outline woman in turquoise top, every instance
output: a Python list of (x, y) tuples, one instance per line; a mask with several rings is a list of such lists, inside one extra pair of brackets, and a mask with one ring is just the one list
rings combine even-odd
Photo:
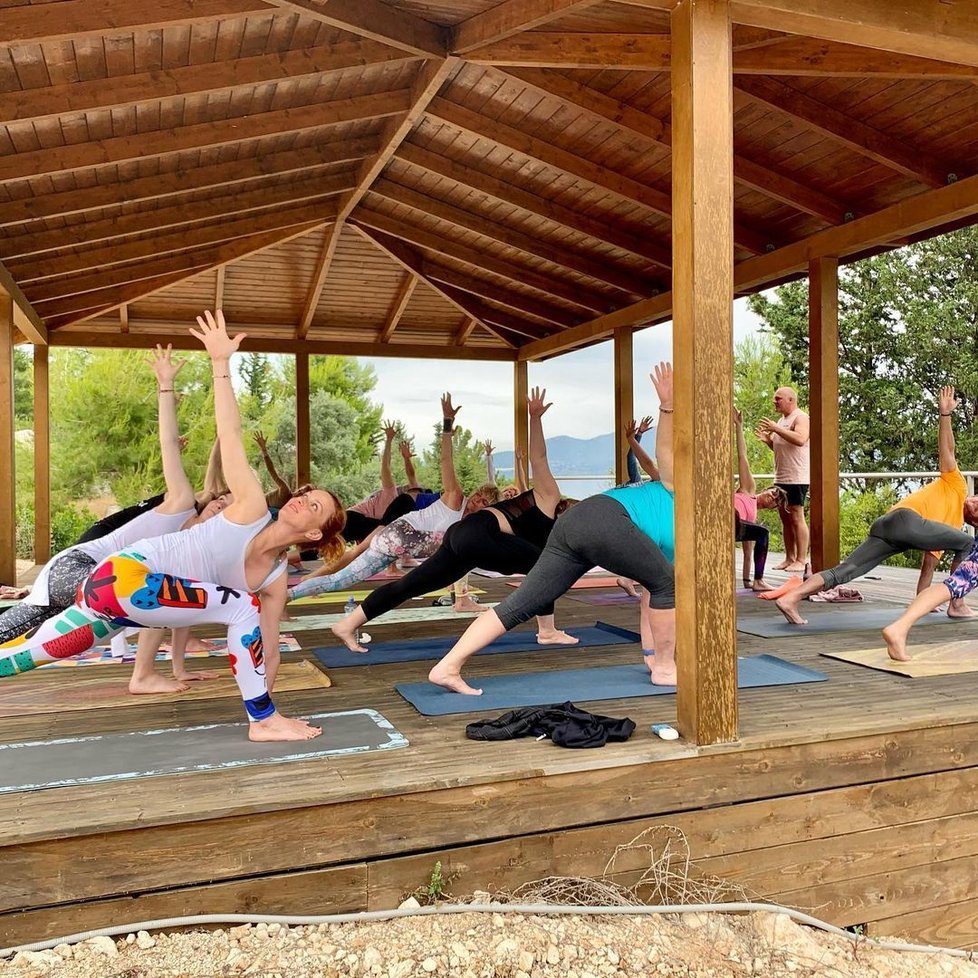
[(671, 364), (661, 362), (650, 377), (659, 396), (661, 416), (656, 432), (656, 457), (661, 481), (609, 491), (581, 501), (558, 518), (542, 554), (517, 590), (497, 606), (476, 618), (457, 643), (429, 673), (429, 680), (452, 691), (478, 696), (482, 691), (469, 686), (460, 675), (463, 664), (474, 654), (522, 621), (528, 620), (570, 588), (576, 580), (596, 565), (639, 582), (646, 589), (655, 654), (647, 658), (653, 684), (675, 686), (675, 622), (672, 429), (673, 379)]

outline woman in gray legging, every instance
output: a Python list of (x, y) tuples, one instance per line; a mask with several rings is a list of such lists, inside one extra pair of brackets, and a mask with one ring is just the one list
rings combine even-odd
[(661, 416), (656, 433), (656, 456), (661, 480), (636, 487), (616, 489), (583, 500), (559, 518), (539, 559), (515, 593), (476, 619), (446, 656), (429, 672), (429, 681), (455, 692), (477, 695), (482, 691), (469, 686), (461, 676), (462, 667), (470, 657), (516, 625), (530, 619), (566, 591), (585, 573), (596, 565), (637, 581), (645, 587), (656, 654), (647, 658), (653, 684), (675, 686), (675, 603), (673, 559), (674, 554), (672, 433), (673, 381), (671, 364), (661, 363), (655, 369), (651, 379), (659, 396)]

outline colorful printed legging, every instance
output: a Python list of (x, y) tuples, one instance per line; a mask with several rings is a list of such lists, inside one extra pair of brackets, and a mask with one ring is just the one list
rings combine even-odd
[(253, 720), (261, 720), (276, 712), (266, 687), (262, 638), (259, 623), (260, 602), (254, 594), (214, 584), (193, 581), (168, 575), (135, 552), (116, 553), (97, 566), (81, 585), (79, 602), (13, 641), (0, 645), (0, 676), (10, 676), (53, 661), (77, 655), (114, 636), (127, 627), (176, 627), (219, 623), (228, 625), (227, 641), (231, 668), (240, 690), (248, 716)]
[(963, 598), (978, 587), (978, 540), (968, 554), (948, 577), (943, 582), (953, 598)]

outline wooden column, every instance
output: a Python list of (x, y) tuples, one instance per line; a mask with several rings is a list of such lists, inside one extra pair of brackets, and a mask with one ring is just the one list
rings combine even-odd
[(296, 365), (296, 473), (297, 487), (311, 482), (310, 418), (309, 355), (301, 353), (295, 355)]
[(733, 212), (731, 24), (727, 0), (682, 0), (671, 14), (673, 107), (672, 117), (673, 255), (675, 405), (674, 426), (678, 690), (677, 710), (680, 733), (700, 745), (728, 742), (737, 739), (736, 641), (733, 578), (729, 557), (733, 538), (731, 423), (732, 389)]
[(0, 473), (8, 473), (0, 478), (0, 583), (16, 585), (16, 506), (14, 384), (13, 304), (11, 298), (5, 294), (0, 294)]
[(526, 464), (529, 468), (528, 453), (528, 446), (529, 434), (527, 408), (528, 394), (528, 363), (524, 361), (515, 361), (514, 366), (514, 451), (523, 455)]
[(839, 491), (839, 406), (838, 383), (838, 258), (822, 257), (811, 261), (809, 267), (810, 412), (811, 418), (811, 556), (813, 569), (818, 570), (837, 565), (840, 558)]
[(627, 456), (629, 448), (624, 432), (624, 425), (634, 417), (633, 348), (633, 331), (630, 327), (616, 330), (614, 334), (615, 438), (615, 474), (617, 484), (627, 480)]
[(36, 564), (43, 564), (51, 558), (50, 448), (49, 347), (36, 344), (33, 349), (34, 414), (34, 559)]

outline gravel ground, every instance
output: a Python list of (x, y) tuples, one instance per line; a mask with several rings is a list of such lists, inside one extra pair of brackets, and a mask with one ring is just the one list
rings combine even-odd
[(22, 952), (0, 966), (2, 978), (201, 978), (208, 976), (279, 976), (283, 978), (337, 978), (341, 976), (377, 976), (381, 978), (420, 978), (445, 975), (463, 978), (632, 978), (668, 976), (679, 978), (725, 978), (730, 975), (782, 978), (978, 978), (978, 964), (942, 955), (876, 950), (855, 938), (851, 941), (799, 926), (781, 914), (757, 913), (748, 915), (688, 914), (677, 917), (569, 916), (537, 916), (493, 913), (467, 913), (452, 916), (404, 918), (386, 922), (334, 924), (304, 927), (259, 924), (214, 931), (148, 935), (144, 931), (117, 941), (104, 937), (39, 953)]

